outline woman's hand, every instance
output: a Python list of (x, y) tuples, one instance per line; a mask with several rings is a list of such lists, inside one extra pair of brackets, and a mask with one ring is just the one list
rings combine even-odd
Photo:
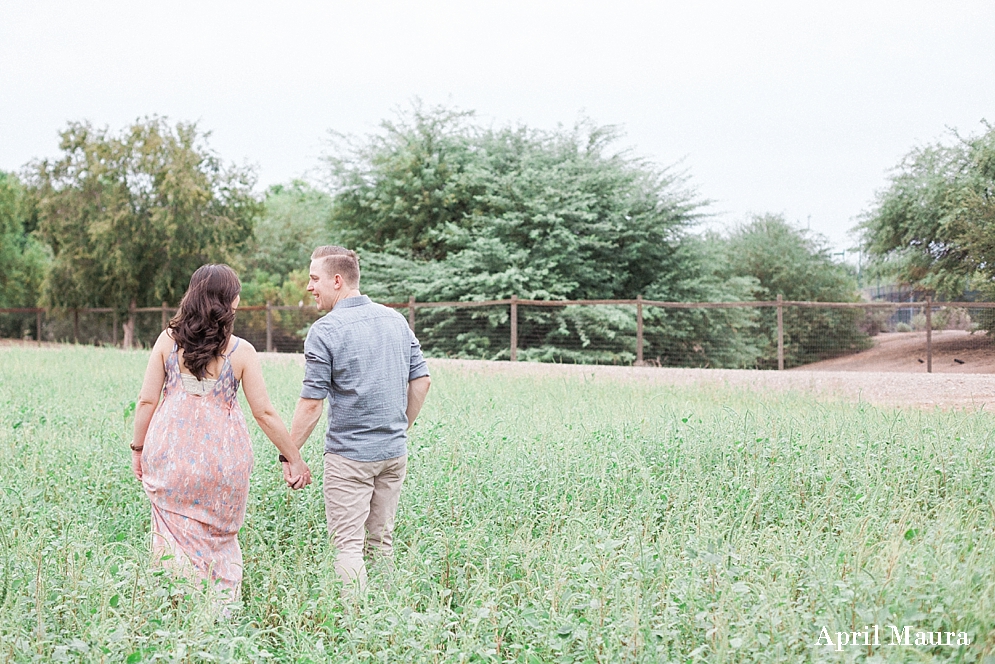
[(287, 462), (282, 462), (283, 474), (284, 478), (290, 488), (297, 490), (303, 488), (312, 482), (312, 479), (309, 468), (301, 457), (297, 462), (293, 463)]
[(132, 469), (137, 480), (141, 482), (143, 478), (142, 473), (142, 466), (141, 462), (142, 450), (132, 450)]

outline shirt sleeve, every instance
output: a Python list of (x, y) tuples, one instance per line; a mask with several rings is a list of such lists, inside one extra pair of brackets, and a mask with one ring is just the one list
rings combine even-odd
[(410, 339), (411, 347), (408, 382), (421, 377), (430, 376), (428, 367), (420, 347), (420, 343), (410, 328), (408, 330)]
[(320, 333), (316, 332), (316, 327), (312, 326), (307, 335), (304, 346), (305, 364), (305, 374), (300, 398), (321, 400), (326, 398), (331, 388), (332, 368), (332, 357), (331, 352)]

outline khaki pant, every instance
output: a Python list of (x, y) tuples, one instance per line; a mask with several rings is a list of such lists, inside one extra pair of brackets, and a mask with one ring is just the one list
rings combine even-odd
[(336, 571), (345, 584), (358, 582), (361, 590), (366, 587), (367, 576), (364, 554), (375, 554), (388, 558), (392, 556), (392, 533), (401, 488), (406, 472), (406, 456), (375, 462), (355, 461), (336, 454), (326, 453), (324, 457), (324, 478), (323, 483), (327, 528), (337, 550)]

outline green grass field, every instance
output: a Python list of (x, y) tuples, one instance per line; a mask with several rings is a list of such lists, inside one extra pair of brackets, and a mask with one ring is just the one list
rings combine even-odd
[[(147, 355), (89, 348), (7, 349), (0, 358), (0, 661), (424, 661), (609, 662), (716, 661), (982, 661), (995, 646), (995, 507), (992, 417), (986, 414), (903, 411), (814, 401), (806, 396), (660, 387), (578, 378), (486, 376), (435, 366), (432, 393), (411, 438), (409, 470), (398, 517), (396, 567), (373, 569), (368, 595), (354, 603), (340, 602), (325, 528), (319, 482), (296, 494), (282, 486), (275, 450), (251, 421), (256, 459), (246, 523), (240, 535), (246, 566), (242, 606), (230, 620), (217, 621), (199, 591), (148, 566), (149, 519), (147, 499), (129, 469), (127, 406), (137, 394)], [(968, 633), (970, 646), (891, 646), (886, 625)], [(264, 366), (271, 395), (286, 420), (293, 408), (302, 371), (294, 365)], [(880, 647), (815, 645), (824, 626), (831, 634), (881, 625)], [(321, 446), (316, 434), (305, 455), (319, 477)]]

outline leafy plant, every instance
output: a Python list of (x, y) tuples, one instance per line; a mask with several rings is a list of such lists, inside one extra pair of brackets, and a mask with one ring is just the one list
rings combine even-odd
[(975, 136), (963, 137), (955, 133), (950, 140), (919, 147), (909, 152), (895, 168), (887, 187), (881, 191), (860, 225), (865, 249), (900, 279), (921, 289), (956, 297), (964, 291), (966, 278), (979, 277), (973, 281), (987, 294), (991, 294), (990, 284), (995, 271), (995, 128), (985, 123), (984, 131)]
[[(125, 311), (134, 306), (156, 306), (163, 301), (177, 303), (195, 269), (208, 262), (233, 262), (250, 237), (261, 205), (252, 191), (255, 176), (250, 169), (224, 166), (194, 124), (178, 123), (173, 127), (164, 118), (153, 117), (137, 122), (118, 135), (85, 123), (72, 123), (61, 133), (60, 158), (33, 163), (29, 183), (37, 206), (39, 236), (50, 246), (54, 256), (44, 282), (44, 298), (49, 305), (68, 307), (103, 306)], [(132, 334), (134, 322), (130, 317), (125, 327), (126, 346)]]
[[(774, 394), (710, 384), (635, 381), (582, 371), (483, 372), (432, 360), (433, 390), (409, 440), (409, 466), (398, 514), (393, 565), (374, 565), (367, 596), (342, 602), (325, 525), (320, 481), (300, 493), (286, 489), (272, 444), (250, 423), (256, 462), (241, 543), (245, 573), (241, 598), (229, 618), (219, 619), (203, 586), (170, 576), (150, 565), (148, 499), (129, 471), (130, 450), (115, 426), (147, 363), (146, 354), (67, 346), (58, 350), (0, 349), (0, 515), (0, 651), (11, 661), (534, 661), (800, 661), (838, 658), (838, 652), (814, 646), (823, 625), (833, 633), (875, 623), (967, 632), (973, 644), (962, 648), (894, 648), (883, 645), (869, 653), (886, 661), (980, 661), (995, 627), (995, 516), (989, 508), (995, 452), (990, 415), (978, 410), (920, 411), (821, 401), (799, 393)], [(268, 389), (281, 416), (289, 419), (300, 388), (300, 367), (278, 363), (263, 365)], [(320, 468), (323, 449), (319, 430), (303, 449), (311, 468)]]
[[(49, 258), (43, 245), (31, 235), (35, 221), (32, 201), (17, 175), (0, 171), (0, 307), (34, 307), (38, 303), (42, 282)], [(0, 328), (0, 336), (9, 336), (11, 331)]]
[[(618, 129), (582, 121), (570, 129), (542, 131), (522, 126), (491, 128), (474, 124), (472, 113), (417, 106), (366, 139), (341, 139), (327, 160), (329, 185), (333, 194), (332, 226), (345, 242), (360, 249), (366, 291), (378, 299), (403, 300), (413, 294), (419, 301), (479, 301), (517, 297), (536, 300), (629, 299), (638, 294), (665, 300), (743, 299), (747, 291), (741, 281), (721, 278), (707, 258), (709, 247), (691, 235), (704, 207), (683, 173), (658, 167), (616, 146), (621, 138)], [(634, 327), (633, 310), (625, 317), (619, 311), (524, 308), (519, 312), (521, 348), (526, 357), (561, 362), (630, 362), (635, 357), (629, 329)], [(648, 319), (647, 339), (662, 350), (691, 327), (704, 334), (694, 342), (703, 350), (690, 361), (711, 366), (746, 366), (755, 360), (753, 345), (742, 336), (748, 327), (743, 312), (712, 314), (713, 323), (733, 318), (744, 324), (717, 328), (700, 325), (694, 314), (674, 312)], [(434, 337), (433, 352), (444, 355), (498, 358), (507, 352), (508, 317), (462, 311), (443, 323), (444, 312), (433, 312), (420, 328)], [(583, 345), (564, 346), (564, 330), (575, 330)], [(458, 328), (458, 334), (440, 334)]]

